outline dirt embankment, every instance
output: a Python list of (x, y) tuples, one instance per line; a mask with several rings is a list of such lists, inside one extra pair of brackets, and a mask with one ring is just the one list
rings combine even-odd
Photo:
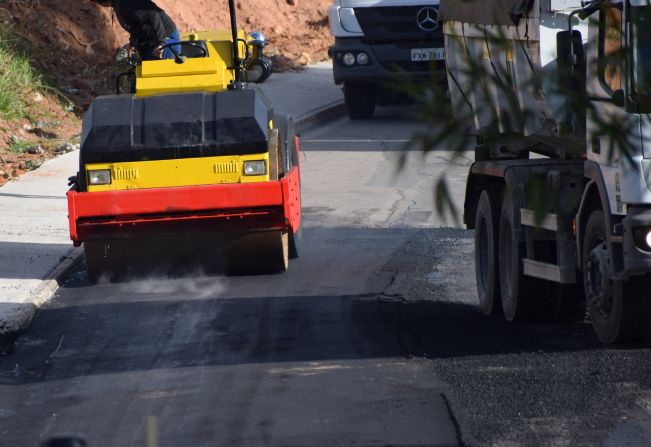
[[(85, 0), (0, 0), (0, 26), (9, 26), (20, 39), (17, 46), (30, 54), (37, 69), (42, 72), (53, 88), (38, 92), (29, 92), (26, 97), (30, 103), (28, 118), (10, 121), (0, 119), (0, 185), (24, 171), (37, 167), (42, 161), (55, 155), (62, 144), (74, 140), (80, 130), (80, 117), (95, 96), (111, 92), (113, 88), (113, 57), (117, 48), (128, 41), (128, 37), (112, 14), (110, 9), (97, 6)], [(292, 69), (327, 58), (327, 49), (331, 44), (327, 15), (331, 0), (236, 0), (238, 26), (246, 31), (262, 30), (270, 41), (265, 53), (273, 56), (274, 63), (281, 70)], [(156, 0), (157, 4), (167, 11), (182, 31), (222, 28), (229, 27), (228, 0)], [(31, 152), (16, 149), (16, 140), (21, 148), (30, 148)], [(25, 142), (33, 142), (31, 149)]]

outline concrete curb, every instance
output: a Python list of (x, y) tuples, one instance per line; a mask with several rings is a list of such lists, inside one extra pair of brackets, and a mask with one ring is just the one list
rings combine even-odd
[(83, 257), (83, 250), (79, 247), (73, 247), (62, 258), (61, 262), (48, 274), (39, 287), (35, 290), (33, 295), (34, 299), (33, 303), (38, 307), (39, 307), (48, 300), (59, 287), (59, 282), (63, 280), (69, 272), (81, 262)]
[[(32, 302), (17, 304), (15, 313), (0, 325), (0, 351), (5, 341), (14, 339), (30, 322), (40, 307), (51, 298), (58, 289), (60, 284), (70, 272), (74, 268), (83, 261), (83, 250), (79, 248), (71, 248), (62, 258), (61, 262), (44, 278), (42, 283), (36, 288), (32, 295)], [(323, 122), (336, 119), (346, 114), (343, 101), (337, 101), (320, 108), (295, 120), (295, 126), (298, 133), (302, 132), (310, 127)]]
[(322, 107), (315, 111), (295, 120), (294, 122), (297, 133), (301, 133), (312, 126), (322, 122), (333, 120), (346, 115), (346, 110), (344, 102), (340, 100)]
[(4, 344), (15, 338), (30, 322), (40, 307), (51, 298), (58, 289), (61, 281), (83, 260), (83, 252), (81, 248), (71, 248), (65, 255), (61, 257), (61, 262), (51, 270), (33, 292), (31, 302), (17, 303), (14, 313), (8, 318), (2, 321), (2, 327), (0, 327), (0, 352)]

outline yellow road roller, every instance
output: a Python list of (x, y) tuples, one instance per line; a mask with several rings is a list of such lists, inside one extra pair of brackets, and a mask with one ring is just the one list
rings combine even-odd
[(230, 0), (231, 29), (186, 33), (173, 48), (174, 59), (142, 61), (117, 77), (116, 94), (96, 97), (83, 119), (78, 171), (67, 194), (70, 235), (75, 246), (83, 245), (88, 274), (91, 282), (104, 278), (114, 280), (130, 274), (162, 268), (214, 270), (241, 273), (286, 272), (290, 258), (299, 256), (301, 210), (299, 144), (291, 117), (275, 113), (269, 101), (259, 89), (248, 88), (249, 83), (264, 80), (270, 73), (270, 61), (262, 53), (264, 39), (261, 33), (246, 35), (237, 29), (233, 4)]

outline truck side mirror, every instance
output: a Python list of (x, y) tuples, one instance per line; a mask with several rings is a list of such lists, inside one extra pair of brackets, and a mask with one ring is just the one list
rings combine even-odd
[(568, 99), (567, 103), (566, 117), (563, 121), (563, 132), (568, 132), (578, 136), (585, 134), (586, 94), (586, 62), (581, 33), (577, 30), (557, 32), (557, 68), (559, 92)]
[(585, 89), (585, 76), (586, 64), (581, 34), (579, 31), (573, 30), (570, 35), (570, 31), (562, 31), (557, 33), (557, 69), (559, 86), (575, 93), (582, 93)]

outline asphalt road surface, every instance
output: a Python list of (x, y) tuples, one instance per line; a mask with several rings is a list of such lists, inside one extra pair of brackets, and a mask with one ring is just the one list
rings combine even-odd
[(432, 183), (444, 173), (456, 204), (462, 204), (466, 172), (473, 153), (453, 159), (442, 147), (424, 157), (416, 150), (409, 151), (405, 167), (398, 175), (395, 168), (411, 134), (421, 128), (406, 117), (404, 108), (387, 108), (373, 121), (353, 123), (345, 118), (303, 134), (303, 236), (301, 257), (290, 263), (290, 271), (281, 275), (153, 277), (90, 286), (82, 264), (18, 339), (5, 346), (0, 358), (0, 445), (35, 446), (44, 439), (63, 433), (83, 434), (91, 446), (143, 446), (157, 438), (159, 446), (332, 446), (575, 445), (584, 446), (651, 445), (651, 356), (643, 346), (601, 347), (587, 323), (509, 323), (479, 314), (475, 301), (472, 234), (433, 212)]

